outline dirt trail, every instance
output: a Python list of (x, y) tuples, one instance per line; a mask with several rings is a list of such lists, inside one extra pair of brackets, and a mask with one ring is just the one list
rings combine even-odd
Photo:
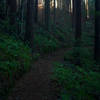
[(42, 60), (42, 58), (37, 61), (33, 66), (33, 67), (30, 72), (23, 76), (16, 84), (15, 89), (14, 87), (13, 91), (9, 97), (8, 100), (57, 100), (57, 98), (58, 97), (54, 96), (54, 88), (50, 85), (51, 83), (50, 77), (52, 73), (53, 68), (52, 64), (54, 63), (52, 62), (59, 61), (63, 60), (64, 53), (68, 50), (66, 49), (62, 49), (64, 50), (60, 50), (56, 52), (51, 56), (49, 55), (50, 56), (45, 56)]

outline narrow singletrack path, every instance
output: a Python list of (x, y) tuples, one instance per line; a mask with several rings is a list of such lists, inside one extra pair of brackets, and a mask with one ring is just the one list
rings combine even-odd
[(46, 56), (42, 58), (41, 58), (36, 62), (35, 63), (33, 66), (33, 67), (30, 72), (23, 76), (16, 84), (11, 94), (9, 95), (8, 100), (57, 100), (57, 98), (54, 93), (55, 89), (51, 86), (53, 85), (49, 85), (51, 84), (51, 78), (50, 80), (53, 70), (53, 62), (60, 61), (62, 61), (65, 53), (68, 49), (61, 49), (63, 50), (56, 51), (54, 54)]

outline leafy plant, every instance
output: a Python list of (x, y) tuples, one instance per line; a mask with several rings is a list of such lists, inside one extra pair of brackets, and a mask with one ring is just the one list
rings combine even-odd
[[(31, 53), (31, 49), (27, 46), (29, 45), (25, 45), (19, 40), (17, 40), (13, 37), (8, 37), (10, 36), (0, 34), (0, 88), (2, 87), (2, 89), (0, 89), (0, 96), (3, 94), (1, 93), (6, 94), (7, 94), (7, 92), (9, 89), (13, 84), (16, 78), (17, 80), (22, 74), (30, 69), (31, 65), (32, 58)], [(2, 85), (5, 84), (6, 84), (6, 86)]]
[(45, 36), (38, 34), (39, 35), (35, 35), (35, 40), (34, 41), (35, 47), (39, 49), (41, 51), (39, 52), (48, 53), (55, 51), (59, 46), (59, 42), (55, 39), (54, 38)]
[(59, 64), (57, 68), (57, 65), (54, 71), (53, 79), (57, 80), (58, 83), (61, 87), (62, 85), (61, 94), (62, 100), (68, 100), (66, 99), (71, 100), (73, 98), (75, 100), (97, 100), (98, 99), (100, 94), (99, 95), (100, 91), (100, 84), (99, 86), (100, 82), (99, 80), (100, 78), (100, 74), (98, 72), (94, 72), (90, 70), (89, 72), (79, 67), (75, 66), (76, 68), (75, 70), (70, 68), (67, 66), (63, 67), (59, 67)]
[(93, 59), (93, 53), (91, 47), (90, 49), (88, 48), (80, 48), (82, 47), (78, 48), (77, 47), (69, 51), (65, 54), (64, 59), (65, 61), (69, 61), (74, 64), (77, 56), (77, 54), (76, 56), (77, 52), (79, 52), (79, 56), (81, 63), (81, 65), (82, 67), (87, 69), (87, 70), (91, 68), (93, 69), (94, 65), (96, 68), (95, 63)]

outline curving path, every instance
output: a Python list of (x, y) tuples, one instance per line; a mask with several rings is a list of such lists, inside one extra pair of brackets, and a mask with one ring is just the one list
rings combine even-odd
[(52, 67), (53, 62), (58, 61), (64, 60), (63, 59), (64, 53), (69, 49), (63, 49), (61, 50), (60, 50), (51, 55), (47, 56), (44, 57), (39, 59), (33, 66), (33, 67), (30, 72), (25, 75), (17, 82), (15, 87), (12, 92), (9, 96), (8, 100), (57, 100), (57, 98), (55, 94), (55, 89), (53, 85), (50, 84), (52, 84), (50, 78), (52, 74), (53, 66)]

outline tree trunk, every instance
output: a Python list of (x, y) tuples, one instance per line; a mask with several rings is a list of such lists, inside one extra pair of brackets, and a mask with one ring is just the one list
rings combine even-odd
[(75, 22), (76, 20), (75, 25), (75, 38), (77, 42), (76, 43), (77, 46), (80, 46), (81, 36), (81, 0), (76, 0), (75, 3)]
[(89, 19), (89, 7), (88, 0), (85, 0), (85, 4), (86, 14), (86, 19)]
[(35, 6), (34, 19), (35, 23), (39, 22), (38, 21), (38, 0), (35, 0)]
[(56, 16), (56, 0), (54, 0), (54, 19), (53, 17), (54, 21), (54, 25), (55, 24)]
[(27, 2), (27, 6), (26, 19), (26, 29), (25, 36), (24, 40), (29, 42), (30, 47), (33, 48), (33, 40), (34, 36), (33, 36), (34, 22), (34, 14), (33, 16), (34, 11), (33, 13), (34, 7), (34, 0), (28, 0)]
[(76, 65), (80, 65), (80, 53), (81, 39), (81, 0), (75, 0), (75, 46), (76, 50), (75, 48), (76, 52), (76, 59), (75, 57), (76, 62), (75, 63)]
[(95, 0), (95, 49), (94, 47), (95, 55), (95, 59), (97, 63), (100, 63), (100, 0)]
[(10, 22), (11, 25), (15, 25), (16, 23), (16, 14), (17, 8), (17, 4), (16, 0), (8, 0), (8, 1), (9, 12)]
[(48, 31), (49, 28), (49, 24), (50, 14), (50, 0), (45, 0), (45, 27)]

